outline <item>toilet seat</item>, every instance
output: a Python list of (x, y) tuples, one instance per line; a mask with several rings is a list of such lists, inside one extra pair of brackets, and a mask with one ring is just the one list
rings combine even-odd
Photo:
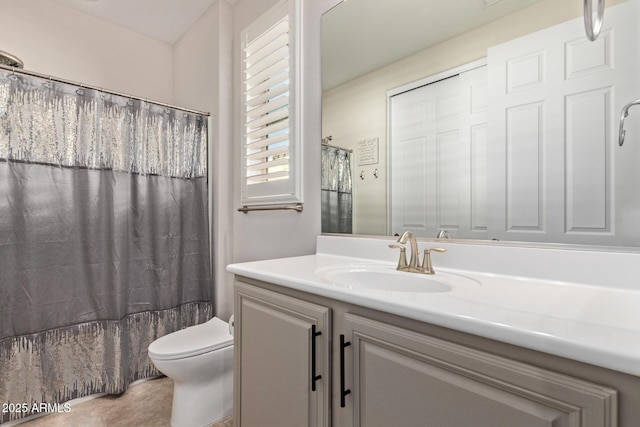
[(214, 317), (206, 323), (189, 327), (166, 335), (156, 340), (148, 346), (148, 350), (149, 356), (157, 360), (164, 360), (181, 359), (191, 357), (213, 351), (233, 345), (233, 336), (229, 334), (229, 325), (221, 319)]

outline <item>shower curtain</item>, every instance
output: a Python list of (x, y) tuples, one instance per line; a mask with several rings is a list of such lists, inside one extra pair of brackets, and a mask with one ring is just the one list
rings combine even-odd
[(4, 405), (0, 422), (64, 408), (61, 402), (95, 393), (121, 394), (132, 381), (160, 374), (147, 357), (147, 346), (159, 336), (209, 319), (212, 315), (207, 204), (207, 118), (141, 101), (43, 79), (0, 70), (0, 400)]
[(321, 203), (322, 207), (321, 218), (322, 216), (322, 233), (352, 233), (352, 187), (350, 158), (351, 154), (349, 151), (329, 146), (323, 145), (322, 148), (321, 187), (322, 199)]

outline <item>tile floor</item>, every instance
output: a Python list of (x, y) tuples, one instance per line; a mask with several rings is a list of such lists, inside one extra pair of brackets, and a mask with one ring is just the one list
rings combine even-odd
[[(142, 382), (128, 388), (126, 392), (119, 396), (106, 396), (71, 406), (70, 412), (47, 415), (18, 425), (20, 427), (160, 427), (169, 427), (173, 389), (173, 382), (167, 376)], [(227, 418), (209, 427), (233, 427), (232, 418)]]

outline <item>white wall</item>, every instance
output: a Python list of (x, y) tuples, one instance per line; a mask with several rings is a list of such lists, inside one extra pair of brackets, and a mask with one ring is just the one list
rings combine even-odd
[(320, 206), (320, 157), (321, 121), (320, 101), (321, 97), (320, 54), (320, 16), (339, 0), (303, 0), (303, 17), (302, 100), (302, 116), (299, 125), (302, 125), (304, 210), (301, 214), (292, 211), (252, 212), (245, 214), (235, 211), (240, 205), (240, 107), (241, 103), (239, 42), (240, 34), (244, 28), (275, 4), (278, 0), (239, 0), (234, 9), (234, 39), (235, 59), (234, 88), (236, 95), (235, 102), (234, 135), (235, 147), (233, 163), (234, 167), (233, 192), (233, 239), (234, 243), (233, 262), (301, 255), (315, 253), (315, 238), (321, 231)]
[(3, 0), (0, 15), (0, 49), (9, 52), (24, 61), (27, 70), (149, 99), (169, 103), (173, 102), (173, 87), (172, 46), (48, 0)]
[[(387, 152), (387, 90), (395, 88), (485, 57), (488, 48), (520, 36), (581, 16), (582, 12), (581, 1), (571, 1), (544, 0), (515, 13), (406, 58), (396, 63), (380, 69), (327, 91), (322, 94), (323, 114), (322, 136), (332, 135), (334, 144), (355, 150), (357, 141), (374, 137), (380, 137), (379, 155), (380, 164), (354, 168), (354, 234), (386, 234), (387, 216), (386, 156)], [(381, 174), (380, 179), (373, 179), (372, 172), (377, 167)], [(361, 181), (358, 176), (361, 170), (365, 171), (366, 179)], [(623, 2), (609, 0), (607, 6)]]
[(214, 276), (216, 284), (216, 313), (224, 319), (233, 310), (232, 293), (233, 277), (224, 270), (229, 263), (314, 253), (315, 240), (320, 231), (320, 101), (321, 97), (320, 74), (320, 15), (340, 0), (304, 1), (303, 90), (303, 111), (302, 116), (304, 149), (303, 154), (304, 176), (304, 211), (300, 213), (286, 211), (241, 213), (237, 212), (240, 202), (240, 108), (241, 104), (239, 38), (241, 31), (279, 0), (238, 0), (232, 8), (226, 1), (218, 1), (190, 30), (175, 46), (175, 102), (211, 112), (210, 155), (212, 159), (212, 173), (210, 185), (212, 191)]

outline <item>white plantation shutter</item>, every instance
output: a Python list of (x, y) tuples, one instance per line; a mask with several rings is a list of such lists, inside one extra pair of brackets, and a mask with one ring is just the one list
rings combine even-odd
[(292, 50), (292, 26), (289, 1), (282, 1), (242, 32), (242, 65), (243, 99), (242, 124), (243, 128), (242, 167), (242, 201), (243, 205), (288, 203), (301, 201), (298, 195), (299, 183), (296, 179), (297, 161), (296, 139), (292, 130), (292, 104), (291, 90), (293, 78)]

